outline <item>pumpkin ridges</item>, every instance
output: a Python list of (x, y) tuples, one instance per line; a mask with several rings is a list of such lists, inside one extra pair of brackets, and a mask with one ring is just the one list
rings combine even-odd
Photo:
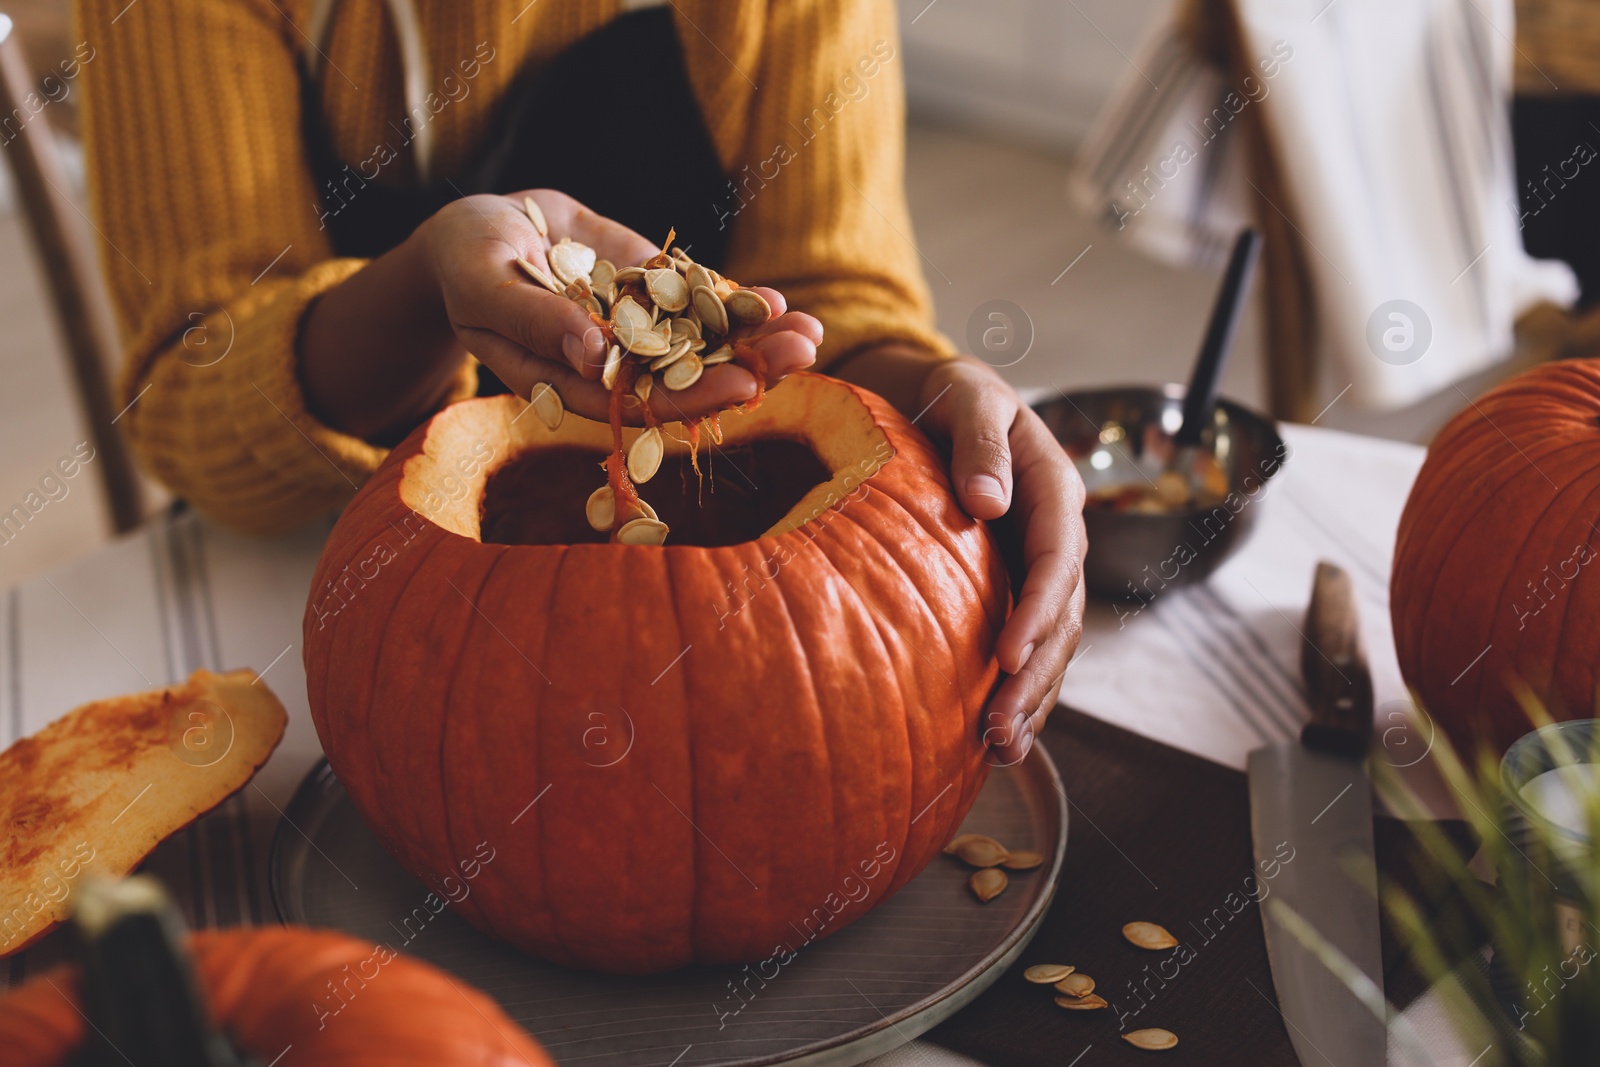
[[(1409, 497), (1397, 536), (1391, 600), (1397, 651), (1404, 675), (1428, 708), (1465, 748), (1486, 739), (1502, 749), (1530, 726), (1505, 684), (1507, 674), (1520, 675), (1558, 717), (1589, 712), (1596, 673), (1596, 650), (1586, 646), (1585, 621), (1600, 622), (1597, 581), (1579, 572), (1556, 594), (1565, 604), (1548, 603), (1524, 626), (1517, 613), (1527, 581), (1569, 556), (1577, 544), (1594, 545), (1585, 517), (1600, 490), (1600, 467), (1592, 457), (1600, 441), (1594, 418), (1600, 410), (1600, 369), (1591, 361), (1570, 361), (1538, 367), (1496, 388), (1456, 415), (1438, 435)], [(1476, 676), (1456, 678), (1479, 651), (1489, 649), (1468, 671)]]
[[(417, 822), (430, 853), (429, 871), (452, 870), (464, 853), (451, 824), (452, 803), (438, 804), (434, 798), (456, 796), (449, 786), (445, 757), (459, 717), (449, 712), (457, 706), (460, 686), (473, 684), (477, 679), (463, 680), (461, 662), (477, 631), (486, 627), (489, 632), (479, 636), (479, 640), (511, 639), (503, 635), (503, 623), (488, 616), (480, 601), (496, 570), (507, 554), (506, 546), (493, 546), (490, 551), (460, 552), (456, 574), (439, 573), (449, 583), (436, 593), (438, 598), (466, 602), (462, 616), (467, 622), (457, 630), (459, 643), (453, 650), (443, 646), (446, 662), (452, 665), (448, 678), (438, 689), (445, 714), (427, 715), (429, 709), (420, 704), (413, 705), (419, 714), (403, 728), (408, 737), (406, 749), (416, 756), (412, 765), (416, 775), (408, 792), (413, 801), (411, 810), (426, 813)], [(474, 583), (466, 578), (473, 568), (481, 568)], [(432, 746), (416, 744), (422, 738), (430, 738)]]
[[(700, 647), (719, 660), (714, 669), (703, 655), (687, 667), (702, 698), (689, 705), (694, 770), (688, 798), (675, 798), (704, 834), (696, 843), (697, 884), (694, 924), (697, 947), (714, 958), (759, 958), (772, 950), (757, 939), (762, 929), (800, 927), (831, 889), (836, 874), (833, 835), (815, 822), (820, 812), (832, 820), (835, 791), (831, 765), (818, 755), (826, 740), (825, 713), (815, 702), (815, 691), (800, 696), (809, 668), (804, 648), (779, 594), (768, 586), (789, 579), (809, 588), (816, 561), (795, 558), (771, 581), (764, 579), (763, 560), (775, 547), (758, 541), (736, 546), (728, 553), (711, 557), (717, 579), (755, 574), (760, 586), (742, 588), (749, 595), (730, 625)], [(715, 710), (722, 700), (747, 693), (753, 716), (728, 724)], [(794, 832), (775, 838), (767, 827), (793, 826)], [(760, 634), (760, 640), (739, 640), (741, 633)], [(778, 706), (767, 711), (764, 697)]]
[[(974, 594), (983, 605), (991, 626), (997, 630), (1005, 621), (1008, 604), (1001, 604), (997, 618), (983, 592), (983, 577), (993, 582), (993, 574), (982, 576), (974, 566), (969, 554), (982, 552), (969, 540), (992, 542), (992, 536), (983, 525), (966, 514), (955, 500), (942, 458), (927, 439), (916, 433), (913, 425), (881, 399), (865, 394), (869, 408), (875, 416), (892, 424), (898, 422), (897, 452), (903, 446), (908, 454), (904, 457), (897, 455), (864, 483), (887, 496), (921, 529), (931, 532), (948, 554), (958, 560), (967, 574)], [(943, 514), (932, 514), (926, 504), (940, 495), (949, 502)], [(903, 460), (890, 478), (881, 477), (893, 468), (897, 460)], [(1004, 569), (997, 553), (990, 551), (989, 558)], [(953, 515), (957, 521), (947, 521)]]
[[(544, 661), (562, 692), (513, 700), (479, 676), (527, 671), (504, 651), (486, 651), (480, 625), (455, 656), (449, 639), (440, 665), (404, 640), (413, 596), (384, 639), (417, 662), (385, 653), (382, 689), (358, 697), (405, 713), (405, 720), (374, 714), (367, 731), (401, 733), (440, 714), (476, 716), (471, 728), (446, 730), (438, 790), (466, 793), (445, 822), (447, 835), (493, 825), (507, 784), (528, 780), (517, 754), (533, 757), (551, 793), (515, 826), (461, 911), (534, 952), (613, 970), (655, 970), (689, 961), (767, 957), (790, 924), (837, 887), (853, 846), (894, 826), (901, 852), (872, 883), (872, 904), (916, 872), (924, 831), (933, 848), (953, 830), (986, 770), (975, 724), (995, 674), (990, 627), (1005, 614), (1004, 570), (984, 529), (953, 507), (941, 462), (904, 421), (858, 394), (859, 407), (831, 407), (849, 387), (797, 377), (787, 391), (819, 421), (895, 450), (867, 484), (887, 492), (866, 510), (792, 538), (787, 534), (728, 547), (511, 546), (477, 598), (525, 649), (548, 640)], [(662, 668), (692, 639), (697, 645), (661, 686), (631, 671), (593, 691), (617, 697), (637, 718), (638, 746), (618, 772), (597, 780), (563, 732), (561, 701), (572, 702), (581, 671), (660, 658)], [(806, 556), (783, 567), (780, 591), (762, 593), (719, 633), (716, 613), (728, 609), (720, 582), (788, 540)], [(440, 415), (427, 477), (447, 471), (457, 451), (507, 421), (491, 401), (468, 401)], [(688, 905), (689, 922), (668, 921), (647, 945), (627, 892), (589, 891), (597, 871), (633, 892), (653, 861), (659, 866), (651, 889)], [(827, 633), (851, 633), (874, 634), (853, 675), (812, 675)], [(912, 612), (904, 631), (917, 635), (954, 683), (934, 678), (914, 641), (884, 631), (864, 595)], [(477, 543), (445, 530), (449, 558), (430, 557), (421, 570), (478, 575)], [(383, 763), (368, 821), (386, 821), (408, 780)], [(661, 788), (762, 886), (757, 893), (665, 800), (653, 804)], [(455, 672), (448, 709), (428, 713), (429, 693), (418, 671)], [(520, 593), (524, 606), (548, 596), (556, 606), (538, 621), (506, 609)], [(596, 815), (629, 831), (630, 844), (618, 848), (594, 832)], [(631, 604), (658, 611), (662, 621), (647, 634), (632, 624)], [(588, 781), (611, 789), (580, 812), (586, 793), (565, 788)], [(539, 859), (525, 858), (520, 832), (531, 822), (537, 831)], [(551, 567), (560, 551), (560, 577), (546, 590), (528, 577)], [(421, 500), (424, 480), (390, 485), (403, 500)], [(538, 433), (511, 441), (502, 462), (545, 439)], [(770, 699), (754, 707), (739, 691), (771, 683)], [(939, 801), (909, 831), (912, 801)], [(347, 748), (374, 742), (356, 730), (336, 740)], [(807, 594), (812, 584), (838, 592), (837, 604)], [(430, 619), (430, 632), (452, 632), (459, 619)], [(576, 624), (583, 604), (596, 609), (587, 633)], [(458, 504), (448, 521), (470, 531), (469, 515)], [(410, 467), (421, 447), (415, 435), (399, 461)], [(477, 746), (486, 747), (477, 781), (469, 770)], [(835, 447), (836, 481), (852, 460)], [(966, 796), (938, 799), (955, 777)], [(960, 524), (955, 533), (927, 528), (946, 521)], [(854, 914), (841, 910), (829, 933)], [(832, 825), (815, 817), (833, 806)]]
[[(363, 742), (372, 728), (371, 711), (384, 705), (377, 703), (364, 704), (350, 692), (329, 692), (325, 697), (331, 707), (350, 708), (351, 712), (330, 722), (327, 727), (317, 724), (330, 765), (360, 810), (366, 804), (390, 805), (383, 767), (376, 747)], [(412, 567), (396, 576), (400, 579), (379, 618), (378, 645), (385, 645), (396, 613), (424, 572), (425, 565), (436, 553), (448, 555), (451, 547), (447, 539), (436, 535), (423, 549)], [(356, 627), (348, 624), (335, 631), (331, 643), (335, 656), (355, 653), (348, 645), (360, 646), (365, 640)], [(368, 692), (377, 692), (382, 685), (384, 665), (382, 656), (373, 656), (366, 684)], [(389, 848), (402, 847), (392, 835), (379, 830)], [(418, 858), (408, 846), (404, 853), (415, 862)], [(371, 605), (363, 603), (363, 611)]]
[[(1477, 449), (1493, 449), (1492, 465), (1474, 478), (1468, 492), (1455, 485), (1448, 474), (1437, 479), (1438, 495), (1450, 498), (1444, 514), (1455, 518), (1477, 494), (1477, 506), (1470, 516), (1461, 516), (1460, 523), (1463, 527), (1504, 506), (1503, 493), (1497, 490), (1520, 477), (1532, 476), (1528, 484), (1542, 492), (1545, 480), (1544, 468), (1513, 440), (1506, 440), (1506, 431), (1495, 418), (1499, 405), (1492, 403), (1462, 413), (1463, 426), (1475, 431), (1465, 447), (1444, 452), (1445, 457), (1485, 467)], [(1472, 679), (1460, 698), (1476, 707), (1490, 698), (1485, 691), (1503, 686), (1500, 672), (1514, 659), (1503, 642), (1494, 641), (1497, 626), (1493, 611), (1486, 616), (1489, 630), (1481, 635), (1482, 644), (1473, 648), (1491, 647), (1482, 660), (1471, 667)], [(1426, 603), (1433, 604), (1439, 581), (1443, 582), (1457, 551), (1468, 551), (1467, 543), (1446, 523), (1436, 523), (1420, 551), (1426, 559), (1430, 554), (1440, 561)], [(1421, 651), (1424, 664), (1439, 656), (1450, 657), (1459, 671), (1476, 652), (1452, 647)], [(1503, 603), (1506, 582), (1513, 580), (1512, 568), (1508, 568), (1492, 603)], [(1542, 515), (1560, 502), (1561, 489), (1553, 489), (1548, 495)], [(1500, 554), (1516, 558), (1528, 548), (1524, 542)], [(1562, 441), (1547, 450), (1553, 454), (1572, 446)], [(1432, 547), (1435, 542), (1447, 541), (1450, 547), (1441, 551)], [(1476, 571), (1475, 560), (1465, 565)], [(1437, 670), (1447, 670), (1449, 665), (1443, 663)], [(1539, 455), (1548, 464), (1550, 455)], [(1471, 588), (1470, 580), (1459, 587)], [(1428, 508), (1426, 499), (1419, 506)], [(1464, 677), (1454, 684), (1469, 681)], [(1537, 527), (1530, 527), (1530, 536)]]
[[(1506, 604), (1505, 598), (1506, 586), (1512, 579), (1516, 565), (1505, 567), (1500, 582), (1482, 615), (1488, 627), (1484, 636), (1487, 647), (1485, 655), (1465, 673), (1475, 675), (1463, 697), (1476, 707), (1481, 707), (1485, 700), (1491, 699), (1492, 688), (1504, 687), (1507, 681), (1504, 673), (1511, 668), (1511, 659), (1506, 649), (1497, 656), (1494, 650), (1495, 639), (1500, 633), (1500, 607)], [(1522, 539), (1507, 556), (1513, 560), (1522, 558), (1539, 538), (1542, 521), (1560, 501), (1560, 493), (1551, 495), (1539, 512), (1539, 520), (1528, 524)], [(1470, 680), (1462, 676), (1455, 684)], [(1476, 655), (1465, 650), (1461, 650), (1462, 654)]]
[[(954, 652), (954, 644), (942, 618), (929, 609), (928, 615), (943, 644), (943, 657), (957, 677), (948, 677), (919, 646), (918, 642), (909, 638), (897, 627), (893, 628), (896, 636), (913, 655), (902, 657), (902, 662), (910, 669), (914, 687), (901, 682), (902, 691), (913, 691), (919, 696), (929, 692), (930, 686), (923, 678), (916, 661), (920, 660), (939, 676), (936, 686), (947, 686), (954, 695), (957, 708), (964, 709), (970, 702), (959, 677), (960, 665)], [(921, 868), (915, 862), (905, 862), (903, 857), (920, 855), (920, 850), (912, 850), (911, 813), (908, 809), (899, 844), (900, 861), (885, 893), (893, 894)], [(882, 607), (874, 603), (877, 591), (863, 592), (832, 556), (824, 552), (821, 557), (828, 562), (863, 606), (865, 616), (869, 618), (883, 642), (883, 632), (879, 623)], [(909, 732), (913, 715), (920, 715), (922, 722), (920, 733), (937, 736), (927, 708), (939, 705), (937, 692), (925, 702), (906, 701), (906, 719)], [(918, 764), (914, 759), (910, 767), (911, 809), (931, 801), (919, 787), (926, 774), (918, 774)], [(909, 582), (910, 576), (887, 546), (895, 542), (891, 539), (870, 545), (895, 564), (896, 572)], [(865, 551), (867, 545), (849, 546), (839, 555), (845, 559), (859, 559), (857, 552)], [(818, 536), (842, 539), (846, 536), (832, 522)], [(923, 756), (933, 762), (940, 762), (936, 757)], [(968, 776), (965, 768), (961, 768), (964, 780)], [(863, 578), (872, 573), (863, 568)], [(942, 840), (934, 848), (942, 846)]]
[[(554, 566), (543, 571), (529, 570), (524, 559), (514, 552), (503, 553), (493, 581), (482, 595), (484, 611), (518, 626), (519, 643), (534, 667), (501, 639), (468, 647), (456, 663), (461, 676), (474, 680), (478, 698), (507, 709), (505, 715), (478, 722), (478, 745), (468, 745), (464, 733), (453, 736), (451, 754), (475, 770), (461, 786), (485, 840), (495, 851), (495, 860), (484, 868), (462, 908), (462, 915), (478, 927), (493, 930), (492, 915), (514, 913), (523, 935), (561, 943), (562, 929), (547, 904), (549, 871), (545, 856), (542, 809), (559, 786), (552, 780), (544, 735), (537, 729), (516, 729), (518, 721), (536, 719), (549, 713), (551, 684), (539, 673), (550, 660), (548, 641), (558, 575), (565, 569), (567, 550), (561, 550)], [(510, 609), (520, 601), (526, 609), (521, 617)]]
[[(585, 909), (594, 908), (612, 916), (610, 934), (629, 947), (610, 962), (607, 969), (634, 971), (659, 969), (664, 959), (694, 951), (693, 929), (670, 920), (694, 904), (693, 875), (682, 872), (682, 861), (693, 866), (699, 841), (695, 827), (667, 803), (662, 792), (683, 804), (680, 785), (696, 781), (681, 770), (680, 755), (694, 740), (682, 732), (693, 710), (673, 699), (672, 690), (649, 684), (683, 647), (663, 632), (674, 612), (660, 609), (668, 580), (663, 569), (645, 566), (655, 547), (580, 546), (570, 550), (557, 587), (550, 631), (557, 639), (556, 663), (574, 654), (560, 649), (598, 647), (588, 688), (558, 684), (551, 703), (565, 715), (570, 700), (576, 719), (566, 724), (549, 715), (540, 725), (544, 750), (552, 754), (550, 807), (541, 813), (542, 848), (547, 866), (563, 875), (565, 899), (553, 898), (550, 905), (574, 960), (596, 955), (595, 932), (582, 923)], [(614, 719), (618, 708), (631, 719), (634, 739), (630, 755), (612, 767), (595, 767), (582, 747), (583, 717), (591, 707)], [(570, 591), (587, 583), (586, 593), (621, 609), (604, 621), (613, 634), (581, 635), (578, 644), (566, 645), (574, 626), (562, 625), (584, 602)], [(574, 848), (594, 841), (592, 811), (602, 811), (617, 824), (608, 832), (639, 842), (628, 850), (603, 850), (573, 867)], [(701, 650), (695, 649), (672, 669), (685, 669)], [(653, 869), (635, 878), (634, 863)], [(608, 561), (603, 568), (590, 565), (596, 558)]]
[[(1391, 615), (1396, 618), (1414, 609), (1407, 590), (1414, 590), (1420, 605), (1434, 605), (1454, 552), (1463, 545), (1458, 527), (1470, 527), (1499, 506), (1494, 486), (1504, 484), (1505, 476), (1482, 470), (1482, 461), (1475, 465), (1479, 471), (1468, 486), (1457, 486), (1449, 475), (1427, 483), (1420, 476), (1403, 514), (1416, 509), (1419, 513), (1432, 514), (1439, 508), (1456, 523), (1439, 522), (1413, 528), (1417, 533), (1398, 538), (1391, 581)], [(1461, 421), (1476, 432), (1467, 441), (1474, 446), (1478, 437), (1503, 443), (1492, 423), (1468, 409), (1472, 416)], [(1400, 561), (1417, 558), (1434, 560), (1436, 566), (1425, 580)], [(1513, 450), (1499, 454), (1496, 465), (1513, 473), (1526, 464)], [(1441, 453), (1448, 458), (1455, 455), (1476, 456), (1479, 449), (1460, 444)], [(1407, 645), (1416, 636), (1407, 628), (1396, 629), (1396, 645)], [(1444, 503), (1439, 505), (1417, 491), (1435, 486)], [(1421, 544), (1413, 543), (1415, 537), (1421, 537)], [(1467, 663), (1457, 663), (1457, 671)], [(1419, 648), (1418, 655), (1428, 655)]]
[[(355, 616), (346, 605), (330, 617), (328, 645), (336, 651), (335, 656), (319, 659), (306, 654), (307, 685), (312, 717), (325, 746), (341, 753), (347, 750), (338, 740), (363, 732), (371, 725), (365, 712), (371, 709), (343, 693), (337, 695), (330, 691), (337, 683), (326, 665), (350, 651), (346, 644), (368, 641), (352, 625)], [(314, 578), (303, 629), (303, 642), (307, 651), (317, 645), (318, 621), (315, 610), (330, 578), (343, 570), (333, 564), (345, 559), (362, 560), (373, 558), (374, 545), (387, 542), (396, 520), (415, 514), (403, 507), (385, 509), (375, 506), (383, 498), (358, 496), (350, 508), (374, 511), (376, 531), (363, 540), (347, 535), (342, 540), (346, 547), (337, 552), (325, 547)], [(352, 598), (384, 598), (386, 589), (393, 586), (389, 607), (401, 599), (430, 556), (447, 543), (442, 530), (424, 518), (424, 525), (413, 540), (399, 545), (395, 564), (367, 585), (389, 577), (396, 581), (380, 583), (376, 593), (365, 587), (357, 590)], [(330, 758), (348, 789), (353, 779), (358, 786), (369, 779), (364, 773), (343, 777), (349, 770)], [(369, 688), (376, 683), (380, 663), (374, 657), (366, 684)], [(348, 709), (337, 719), (320, 714), (327, 706)], [(371, 768), (365, 746), (354, 745), (354, 754)], [(390, 613), (382, 610), (376, 615), (385, 621)], [(365, 615), (366, 604), (362, 604), (360, 614)], [(377, 640), (384, 639), (381, 628)]]
[[(481, 736), (481, 724), (474, 715), (441, 715), (438, 745), (438, 777), (441, 795), (446, 797), (471, 796), (473, 780), (478, 772), (476, 763), (466, 765), (467, 780), (457, 781), (451, 770), (453, 765), (450, 756), (462, 748), (482, 750), (468, 739)], [(441, 805), (444, 828), (445, 855), (439, 857), (449, 875), (460, 881), (460, 864), (476, 857), (479, 844), (486, 844), (498, 854), (491, 835), (485, 833), (475, 804)], [(473, 625), (492, 618), (482, 602), (509, 554), (503, 550), (494, 555), (485, 569), (476, 591), (470, 594), (474, 608), (472, 615)], [(462, 648), (450, 661), (455, 665), (451, 683), (446, 689), (447, 708), (462, 706), (458, 693), (466, 672), (467, 654), (471, 645), (470, 632), (463, 636)], [(467, 684), (476, 688), (484, 681), (474, 675)], [(482, 914), (474, 907), (470, 914), (477, 916)], [(462, 903), (471, 902), (469, 892)], [(502, 802), (513, 803), (507, 796)], [(463, 909), (463, 918), (469, 914)]]
[[(832, 685), (844, 681), (824, 648), (815, 648), (805, 639), (808, 628), (795, 624), (796, 611), (811, 613), (811, 605), (802, 599), (792, 607), (783, 580), (773, 581), (792, 633), (800, 644), (805, 663), (814, 669), (801, 673), (808, 687), (808, 707), (814, 712), (826, 759), (824, 778), (830, 785), (830, 838), (833, 844), (832, 872), (849, 871), (859, 861), (875, 854), (878, 840), (888, 841), (894, 813), (879, 810), (866, 812), (868, 823), (858, 815), (859, 799), (851, 796), (837, 769), (873, 763), (876, 768), (861, 775), (883, 789), (890, 781), (887, 771), (885, 726), (892, 726), (893, 710), (898, 710), (908, 756), (910, 751), (911, 715), (902, 698), (898, 709), (884, 709), (871, 704), (861, 709), (861, 715), (842, 722), (823, 713), (816, 675), (821, 674)], [(824, 645), (836, 642), (849, 648), (851, 634), (828, 627), (818, 627), (811, 632), (825, 632)], [(853, 903), (840, 913), (842, 928), (845, 914), (861, 910)], [(910, 772), (905, 776), (908, 794), (913, 784)], [(887, 649), (872, 650), (885, 658)], [(860, 676), (857, 672), (848, 677), (852, 683)], [(870, 752), (874, 758), (869, 761), (863, 754)], [(837, 885), (827, 892), (838, 892)]]
[[(1572, 510), (1571, 491), (1582, 484), (1581, 480), (1571, 482), (1551, 492), (1536, 519), (1528, 524), (1527, 535), (1511, 559), (1518, 560), (1525, 556), (1538, 560), (1549, 558), (1548, 554), (1570, 539), (1559, 530), (1546, 531), (1546, 517), (1559, 509)], [(1530, 685), (1536, 692), (1548, 690), (1548, 681), (1528, 676), (1530, 667), (1545, 666), (1537, 661), (1530, 663), (1529, 656), (1538, 654), (1531, 649), (1525, 651), (1527, 637), (1505, 636), (1505, 628), (1510, 622), (1501, 618), (1502, 612), (1497, 610), (1490, 617), (1494, 620), (1489, 635), (1506, 649), (1506, 653), (1496, 658), (1508, 665), (1515, 661), (1520, 680)], [(1485, 701), (1495, 699), (1491, 687), (1505, 687), (1506, 679), (1494, 676), (1480, 666), (1472, 700), (1480, 708)], [(1507, 597), (1508, 586), (1516, 579), (1524, 577), (1520, 567), (1514, 563), (1507, 567), (1493, 604), (1510, 607), (1512, 603)], [(1578, 508), (1587, 503), (1592, 491), (1585, 494)], [(1596, 479), (1595, 485), (1600, 488), (1600, 479)]]
[[(830, 736), (830, 717), (823, 712), (812, 670), (818, 663), (811, 648), (806, 647), (805, 633), (796, 623), (780, 572), (765, 584), (774, 590), (787, 640), (795, 649), (795, 662), (801, 666), (794, 673), (795, 682), (805, 687), (805, 697), (795, 702), (795, 707), (805, 709), (805, 729), (817, 739), (822, 753), (816, 773), (816, 801), (826, 801), (826, 809), (820, 802), (806, 813), (807, 820), (822, 822), (826, 830), (818, 836), (832, 843), (832, 856), (826, 870), (833, 873), (847, 863), (840, 855), (840, 809), (845, 808), (840, 801), (840, 783), (835, 772), (835, 747)], [(773, 918), (773, 901), (769, 895), (765, 918)], [(854, 723), (837, 723), (846, 727)]]
[[(986, 584), (980, 585), (967, 561), (958, 553), (950, 553), (956, 558), (962, 576), (968, 583), (971, 597), (981, 603), (991, 626), (981, 656), (971, 656), (976, 673), (972, 679), (965, 678), (964, 659), (953, 655), (955, 648), (972, 648), (966, 633), (956, 641), (940, 619), (947, 647), (951, 650), (961, 708), (978, 705), (973, 720), (964, 724), (964, 728), (981, 736), (981, 709), (993, 692), (998, 671), (993, 658), (993, 637), (1005, 620), (1010, 602), (1009, 583), (998, 553), (989, 554), (990, 567)], [(923, 563), (918, 555), (900, 550), (902, 542), (896, 538), (870, 538), (855, 517), (848, 517), (865, 541), (872, 547), (890, 557), (898, 569), (909, 576), (908, 563)], [(961, 795), (967, 799), (960, 807), (964, 811), (988, 775), (984, 765), (964, 767)], [(880, 519), (884, 510), (894, 509), (913, 524), (920, 522), (893, 494), (885, 493), (888, 503), (881, 503), (870, 496), (862, 503)], [(972, 531), (986, 540), (990, 535), (975, 523)], [(943, 846), (943, 840), (931, 843), (934, 850)]]

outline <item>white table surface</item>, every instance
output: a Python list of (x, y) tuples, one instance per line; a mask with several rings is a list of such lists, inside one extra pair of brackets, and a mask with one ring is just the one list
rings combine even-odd
[[(111, 546), (7, 592), (0, 616), (0, 745), (39, 729), (60, 714), (91, 699), (180, 681), (196, 668), (252, 667), (262, 674), (290, 711), (285, 740), (254, 782), (225, 806), (225, 816), (250, 830), (246, 836), (187, 831), (160, 848), (148, 865), (190, 897), (196, 923), (271, 922), (274, 917), (263, 877), (264, 861), (280, 812), (321, 752), (306, 704), (299, 631), (311, 575), (330, 522), (272, 542), (238, 536), (189, 515), (157, 521)], [(1249, 545), (1202, 586), (1166, 590), (1131, 620), (1106, 605), (1091, 605), (1080, 651), (1068, 672), (1062, 700), (1088, 713), (1237, 769), (1252, 747), (1296, 733), (1307, 712), (1298, 678), (1299, 626), (1319, 558), (1342, 564), (1355, 581), (1379, 707), (1403, 697), (1389, 626), (1388, 579), (1396, 522), (1424, 452), (1418, 447), (1303, 426), (1288, 426), (1283, 433), (1292, 451), (1281, 473), (1251, 506), (1262, 509)], [(921, 1041), (875, 1063), (956, 1066), (973, 1062)], [(27, 968), (0, 960), (0, 989), (42, 963), (31, 953)]]

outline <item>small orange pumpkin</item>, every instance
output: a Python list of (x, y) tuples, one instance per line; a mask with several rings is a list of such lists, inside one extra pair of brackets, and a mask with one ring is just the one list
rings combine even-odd
[[(551, 1061), (488, 997), (421, 963), (342, 935), (294, 928), (265, 928), (195, 933), (186, 942), (195, 963), (199, 989), (215, 1023), (239, 1051), (264, 1066), (290, 1050), (280, 1067), (310, 1067), (378, 1063), (400, 1067), (481, 1064), (496, 1067), (551, 1067)], [(7, 1067), (66, 1067), (86, 1040), (88, 1027), (80, 1011), (78, 970), (65, 967), (39, 977), (0, 999), (0, 1046)]]
[(768, 957), (778, 945), (837, 931), (912, 879), (953, 835), (987, 775), (980, 712), (999, 676), (992, 649), (1010, 602), (1004, 565), (987, 528), (960, 510), (938, 451), (885, 401), (833, 378), (794, 375), (753, 413), (723, 413), (724, 441), (699, 453), (705, 484), (690, 469), (687, 444), (674, 441), (650, 496), (674, 534), (667, 546), (609, 545), (584, 522), (583, 503), (612, 444), (609, 427), (569, 415), (553, 431), (510, 396), (450, 406), (396, 448), (343, 514), (324, 549), (303, 621), (309, 704), (327, 757), (367, 823), (407, 869), (441, 891), (479, 841), (497, 850), (458, 909), (476, 926), (558, 963), (631, 973)]
[(1533, 727), (1514, 695), (1512, 684), (1521, 682), (1558, 718), (1595, 716), (1600, 689), (1600, 482), (1600, 362), (1575, 360), (1542, 365), (1496, 387), (1452, 419), (1434, 440), (1405, 507), (1397, 537), (1391, 585), (1391, 613), (1400, 668), (1428, 714), (1436, 719), (1464, 752), (1488, 745), (1498, 754)]

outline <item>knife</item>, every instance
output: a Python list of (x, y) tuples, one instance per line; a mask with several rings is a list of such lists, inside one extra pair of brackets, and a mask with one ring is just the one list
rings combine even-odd
[[(1372, 684), (1361, 646), (1351, 580), (1341, 568), (1323, 561), (1317, 567), (1304, 635), (1301, 667), (1313, 712), (1299, 739), (1254, 750), (1248, 758), (1252, 835), (1258, 872), (1270, 878), (1270, 890), (1361, 970), (1380, 990), (1383, 984), (1373, 835), (1371, 782), (1365, 764), (1373, 720)], [(1387, 1027), (1314, 953), (1262, 907), (1261, 913), (1273, 981), (1288, 1033), (1302, 1067), (1382, 1067), (1387, 1053)]]

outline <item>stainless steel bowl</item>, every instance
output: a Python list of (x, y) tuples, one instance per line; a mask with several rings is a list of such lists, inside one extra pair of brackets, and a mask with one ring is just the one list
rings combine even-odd
[[(1089, 593), (1097, 598), (1149, 602), (1163, 589), (1195, 583), (1207, 577), (1246, 540), (1265, 496), (1267, 483), (1288, 456), (1274, 420), (1222, 398), (1203, 442), (1226, 476), (1229, 492), (1220, 504), (1160, 513), (1119, 512), (1093, 507), (1084, 510), (1089, 549), (1084, 570)], [(1172, 436), (1181, 424), (1184, 385), (1128, 386), (1063, 394), (1033, 405), (1074, 462), (1090, 492), (1118, 485), (1139, 484), (1160, 474), (1173, 450)]]

